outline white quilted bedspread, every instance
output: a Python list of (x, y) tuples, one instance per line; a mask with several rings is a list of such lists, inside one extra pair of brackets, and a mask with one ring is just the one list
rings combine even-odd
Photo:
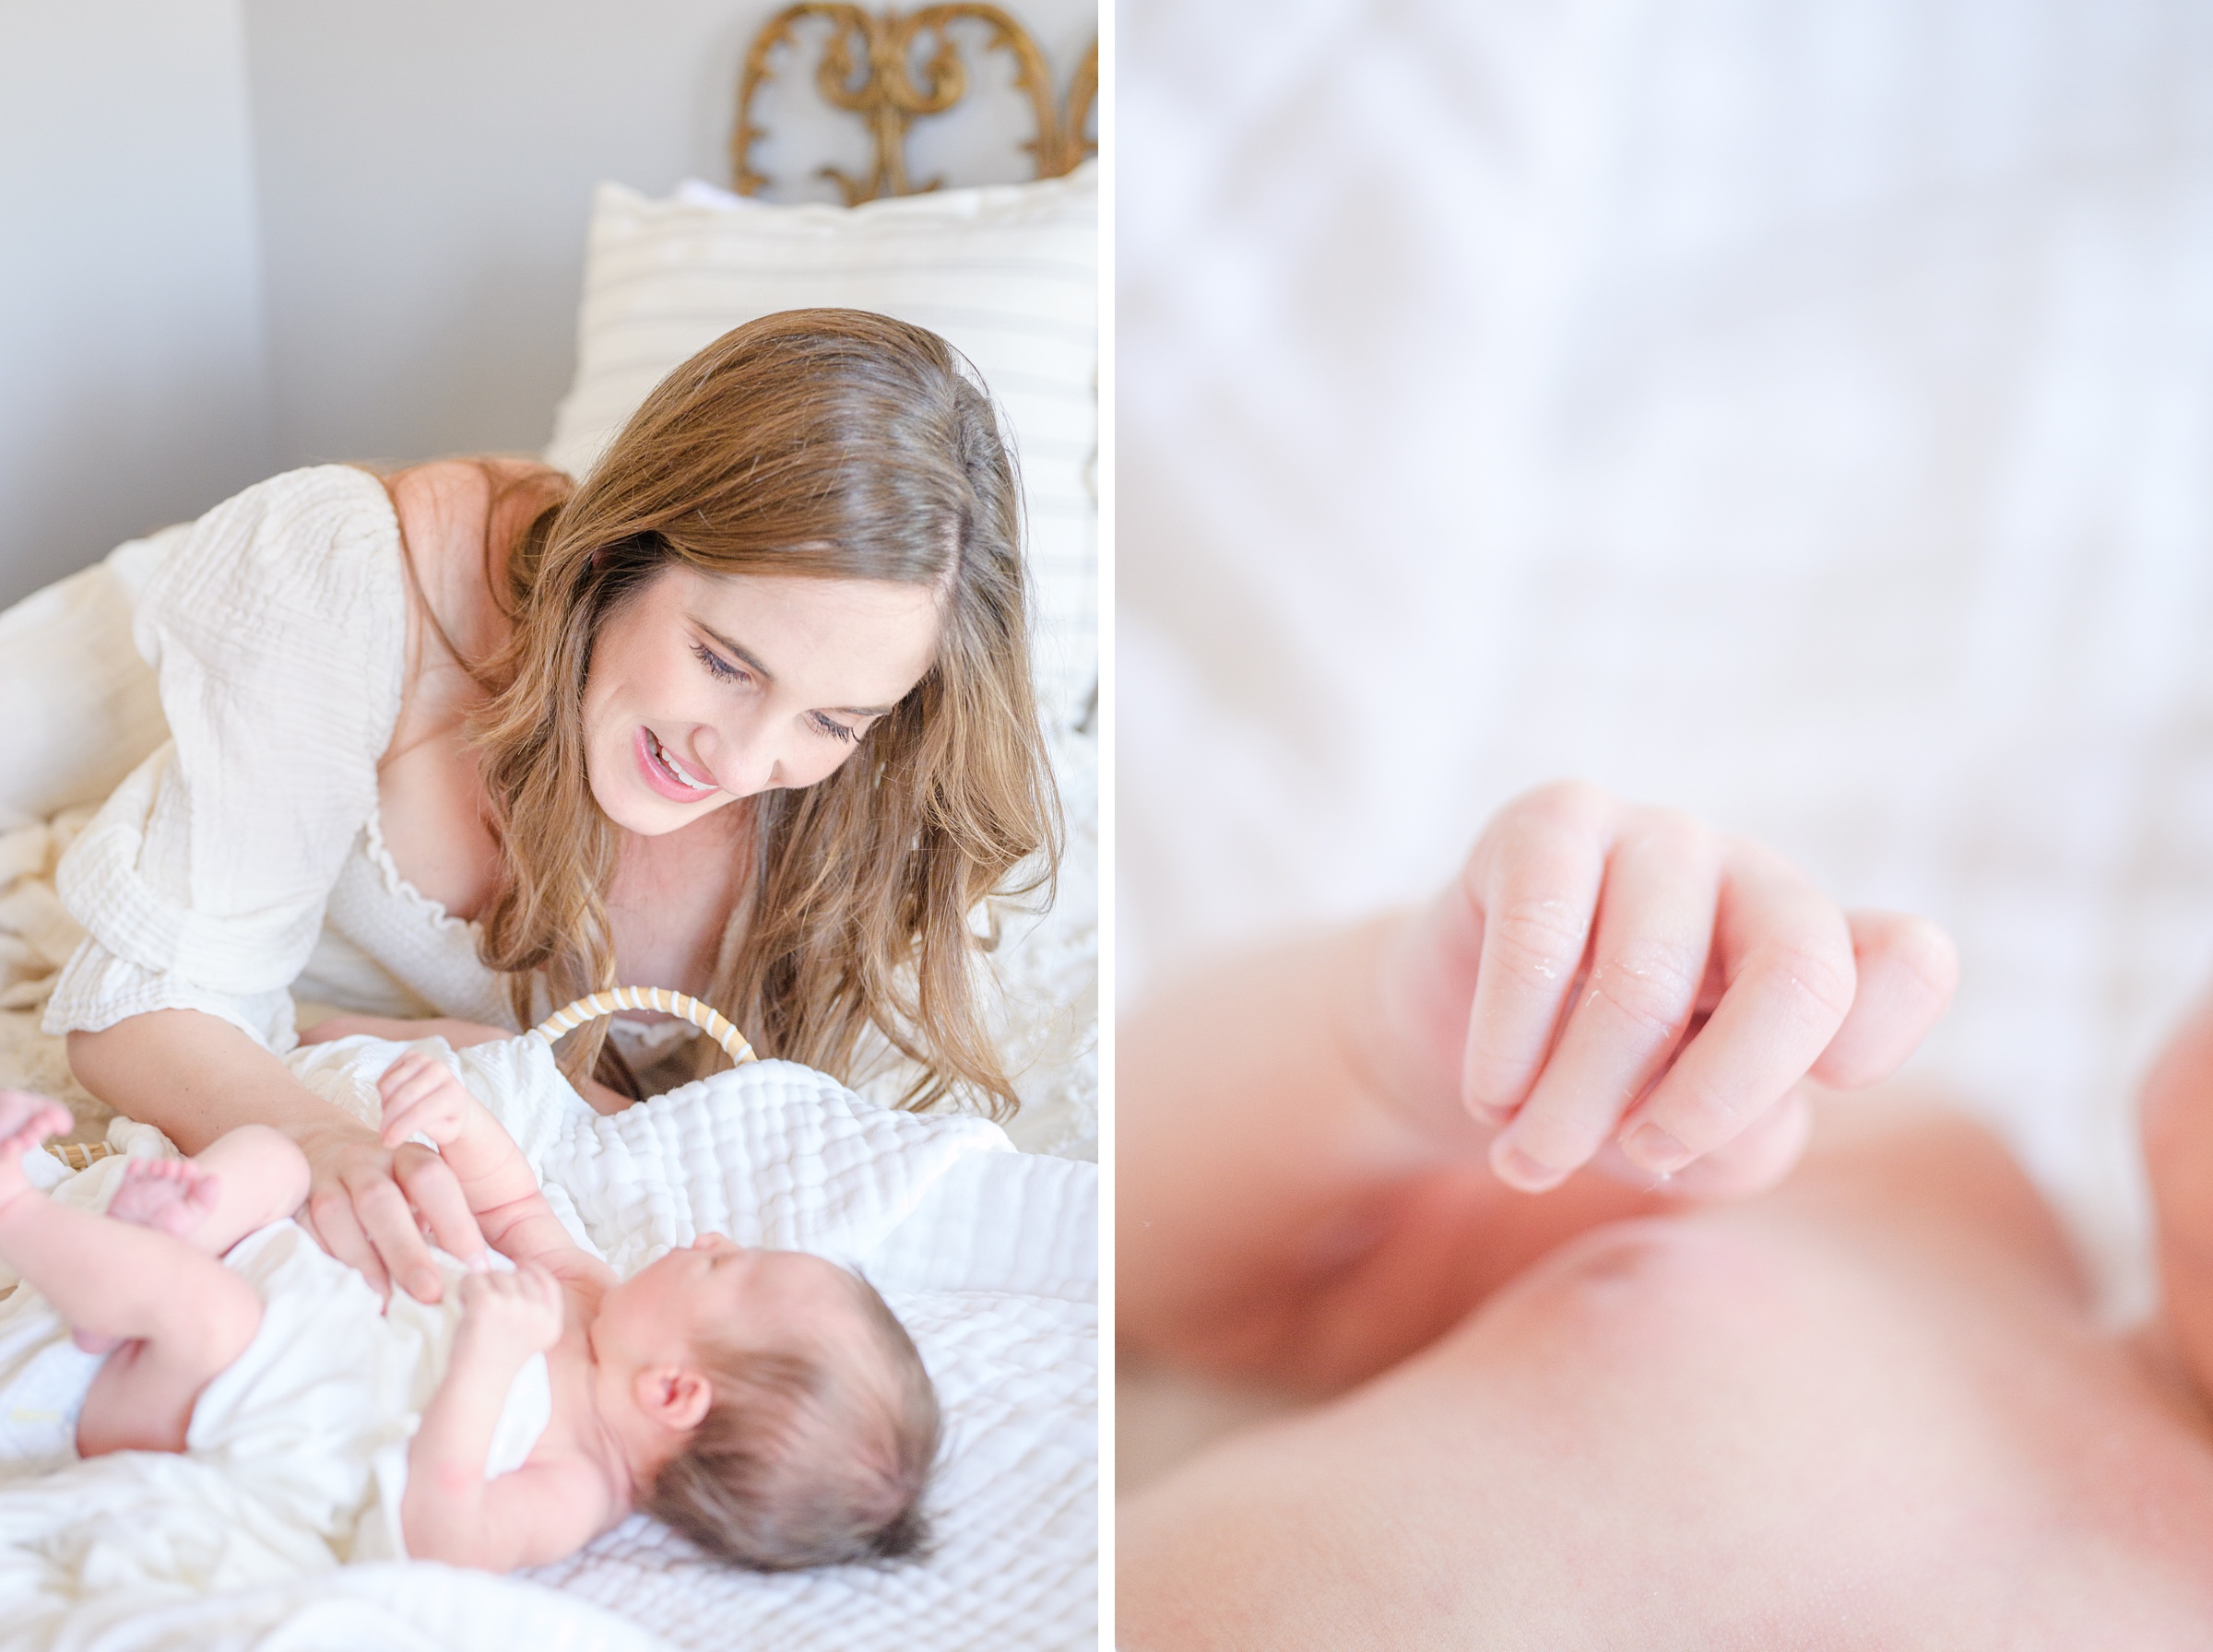
[[(450, 1057), (523, 1144), (563, 1220), (625, 1275), (702, 1231), (827, 1255), (866, 1271), (911, 1329), (941, 1391), (948, 1439), (930, 1500), (939, 1542), (926, 1562), (763, 1577), (710, 1564), (655, 1523), (636, 1516), (566, 1562), (506, 1579), (425, 1564), (355, 1566), (208, 1595), (175, 1580), (174, 1555), (214, 1514), (171, 1498), (129, 1521), (105, 1520), (98, 1550), (80, 1540), (85, 1510), (127, 1508), (134, 1465), (115, 1457), (0, 1489), (0, 1622), (9, 1646), (527, 1648), (775, 1647), (783, 1652), (869, 1648), (1036, 1649), (1093, 1645), (1096, 1624), (1096, 1171), (1090, 1163), (1017, 1153), (999, 1127), (971, 1117), (920, 1117), (874, 1106), (810, 1068), (769, 1061), (703, 1080), (607, 1119), (594, 1115), (561, 1079), (542, 1044), (523, 1038)], [(375, 1111), (374, 1079), (406, 1045), (352, 1038), (300, 1051), (288, 1059), (311, 1088), (366, 1116)], [(168, 1150), (155, 1131), (119, 1121), (112, 1137), (134, 1153)]]

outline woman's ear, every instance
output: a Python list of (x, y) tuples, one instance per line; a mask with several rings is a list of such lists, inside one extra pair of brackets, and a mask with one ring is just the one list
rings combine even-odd
[(633, 1397), (645, 1416), (676, 1434), (688, 1434), (698, 1425), (713, 1404), (713, 1385), (703, 1372), (682, 1365), (663, 1365), (639, 1370), (633, 1380)]

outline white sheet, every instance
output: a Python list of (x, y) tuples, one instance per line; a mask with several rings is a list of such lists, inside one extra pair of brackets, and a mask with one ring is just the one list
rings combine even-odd
[(1132, 0), (1118, 37), (1118, 950), (1126, 994), (1206, 944), (1414, 896), (1444, 878), (1496, 804), (1538, 780), (1576, 773), (1771, 841), (1846, 901), (1929, 911), (1959, 938), (1966, 974), (1919, 1073), (1960, 1091), (2004, 1127), (2124, 1286), (2143, 1284), (2129, 1092), (2164, 1028), (2213, 969), (2213, 14), (2187, 0), (1579, 0), (1556, 6), (1327, 0), (1256, 18), (1230, 0)]
[[(924, 1118), (872, 1106), (818, 1074), (786, 1063), (756, 1063), (601, 1120), (567, 1089), (537, 1040), (517, 1040), (452, 1058), (522, 1140), (563, 1219), (625, 1274), (709, 1227), (748, 1243), (809, 1248), (864, 1268), (909, 1327), (941, 1390), (949, 1444), (929, 1499), (940, 1545), (926, 1563), (761, 1577), (708, 1564), (641, 1516), (569, 1561), (519, 1579), (465, 1578), (435, 1566), (351, 1568), (196, 1599), (179, 1587), (112, 1588), (124, 1566), (89, 1576), (77, 1570), (87, 1529), (134, 1556), (191, 1540), (220, 1516), (220, 1493), (164, 1459), (110, 1457), (0, 1489), (0, 1613), (12, 1645), (63, 1648), (112, 1633), (132, 1648), (352, 1644), (541, 1651), (550, 1646), (729, 1647), (758, 1645), (815, 1652), (900, 1646), (967, 1649), (1087, 1647), (1095, 1639), (1095, 1167), (1016, 1152), (998, 1127), (970, 1117)], [(358, 1038), (302, 1050), (290, 1059), (309, 1087), (366, 1115), (374, 1111), (373, 1080), (405, 1046)], [(132, 1151), (164, 1150), (155, 1131), (118, 1122), (113, 1139)], [(112, 1171), (101, 1166), (65, 1186), (65, 1196), (87, 1197)]]

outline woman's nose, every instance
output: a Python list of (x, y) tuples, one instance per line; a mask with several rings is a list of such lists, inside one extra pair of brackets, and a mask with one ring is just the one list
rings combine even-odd
[(758, 727), (703, 728), (698, 743), (699, 753), (709, 768), (716, 785), (733, 796), (747, 796), (781, 785), (781, 755), (768, 731)]

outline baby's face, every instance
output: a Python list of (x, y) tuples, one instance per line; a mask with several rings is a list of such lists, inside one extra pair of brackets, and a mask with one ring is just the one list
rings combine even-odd
[(702, 1337), (743, 1347), (841, 1349), (866, 1329), (849, 1276), (834, 1263), (802, 1252), (743, 1248), (722, 1235), (702, 1235), (691, 1247), (671, 1251), (603, 1298), (594, 1340), (613, 1337), (641, 1351), (674, 1334), (691, 1342)]

